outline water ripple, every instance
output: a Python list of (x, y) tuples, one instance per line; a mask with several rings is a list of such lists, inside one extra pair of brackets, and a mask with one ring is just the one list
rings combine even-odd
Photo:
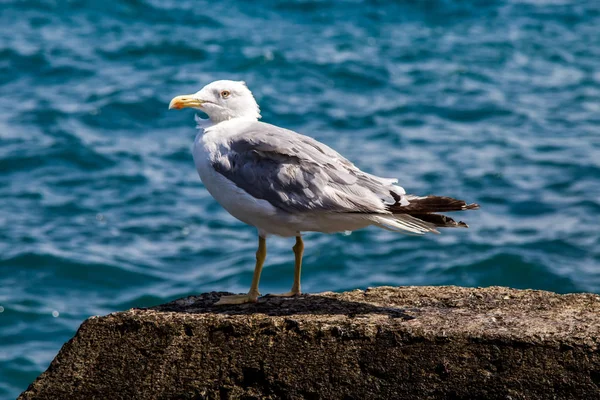
[[(0, 21), (0, 168), (0, 307), (0, 398), (14, 398), (38, 375), (85, 318), (131, 307), (147, 306), (207, 290), (245, 291), (251, 279), (256, 239), (254, 230), (234, 220), (205, 192), (194, 169), (189, 147), (196, 133), (191, 112), (168, 112), (167, 105), (172, 96), (197, 90), (208, 81), (227, 78), (245, 80), (260, 102), (264, 120), (306, 133), (336, 148), (363, 169), (384, 176), (396, 176), (409, 192), (447, 194), (483, 204), (481, 211), (463, 216), (472, 228), (424, 238), (403, 237), (389, 232), (368, 229), (346, 235), (307, 234), (303, 286), (308, 291), (343, 290), (376, 285), (450, 284), (474, 286), (503, 285), (568, 292), (585, 291), (600, 292), (600, 156), (600, 76), (598, 72), (600, 9), (594, 2), (501, 0), (468, 2), (291, 1), (279, 3), (134, 0), (112, 3), (86, 0), (70, 1), (4, 1)], [(293, 257), (290, 240), (272, 239), (260, 289), (265, 293), (286, 291), (292, 283)]]

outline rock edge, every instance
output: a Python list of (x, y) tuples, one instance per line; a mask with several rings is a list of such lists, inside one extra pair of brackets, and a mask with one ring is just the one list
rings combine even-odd
[(223, 293), (209, 293), (186, 298), (148, 309), (135, 309), (86, 320), (72, 339), (64, 345), (47, 370), (32, 383), (18, 399), (381, 399), (525, 399), (600, 398), (600, 296), (592, 294), (559, 295), (551, 292), (507, 289), (502, 287), (467, 288), (451, 287), (384, 287), (340, 293), (322, 293), (293, 299), (261, 298), (258, 304), (218, 307), (213, 305)]

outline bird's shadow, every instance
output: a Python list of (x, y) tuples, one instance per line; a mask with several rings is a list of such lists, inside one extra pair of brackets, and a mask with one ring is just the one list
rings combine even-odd
[(222, 296), (232, 294), (225, 292), (211, 292), (195, 296), (191, 296), (150, 308), (152, 310), (160, 312), (203, 313), (234, 315), (243, 315), (262, 314), (270, 316), (315, 315), (344, 315), (352, 318), (356, 316), (370, 314), (383, 314), (395, 319), (410, 320), (416, 318), (406, 313), (414, 310), (395, 307), (379, 306), (364, 302), (350, 301), (339, 299), (339, 295), (334, 294), (330, 296), (324, 295), (303, 295), (291, 298), (275, 297), (264, 296), (259, 298), (258, 302), (238, 305), (214, 305)]

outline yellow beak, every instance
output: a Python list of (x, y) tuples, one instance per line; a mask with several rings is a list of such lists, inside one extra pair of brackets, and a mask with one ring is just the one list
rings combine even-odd
[(194, 107), (200, 107), (205, 101), (194, 98), (193, 95), (181, 95), (173, 98), (169, 105), (169, 109), (178, 109)]

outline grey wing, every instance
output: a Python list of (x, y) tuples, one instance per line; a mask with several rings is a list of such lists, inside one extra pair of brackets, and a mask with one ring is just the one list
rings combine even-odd
[(266, 200), (278, 209), (289, 212), (301, 212), (316, 211), (342, 213), (352, 212), (375, 213), (388, 213), (384, 201), (394, 203), (390, 189), (395, 180), (380, 178), (362, 172), (350, 162), (329, 147), (309, 137), (271, 125), (259, 122), (251, 122), (238, 134), (231, 137), (228, 144), (213, 161), (213, 168), (255, 198)]

